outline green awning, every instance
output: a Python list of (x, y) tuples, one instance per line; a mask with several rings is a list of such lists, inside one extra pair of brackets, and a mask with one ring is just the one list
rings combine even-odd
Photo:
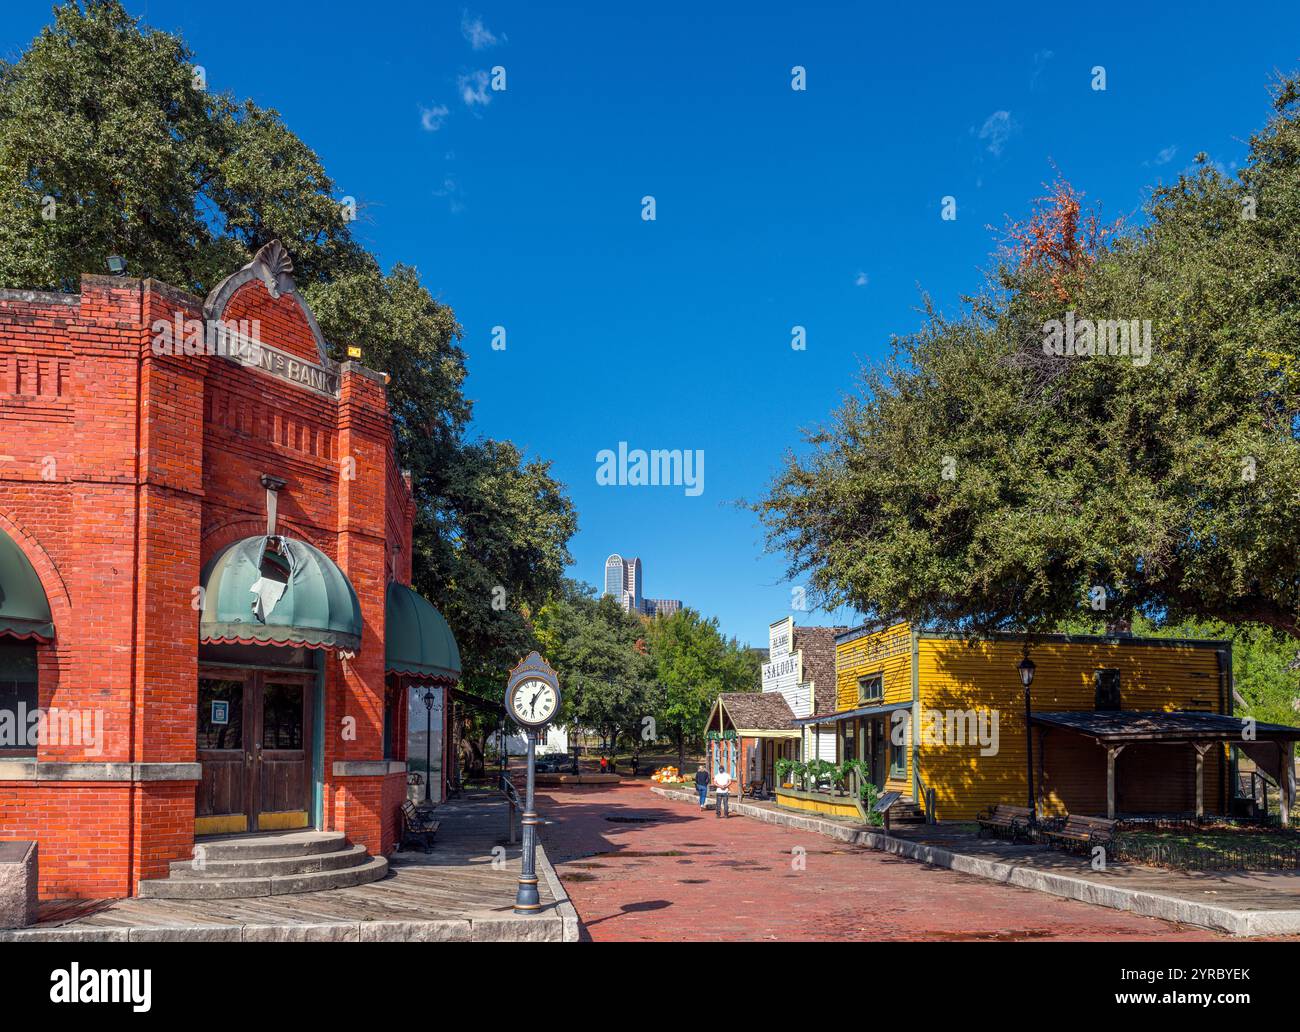
[(461, 673), (461, 662), (457, 643), (444, 617), (433, 605), (412, 589), (396, 582), (389, 582), (386, 593), (385, 640), (386, 672), (457, 681)]
[(348, 578), (329, 557), (304, 541), (283, 537), (256, 536), (240, 540), (225, 548), (208, 563), (201, 576), (204, 593), (199, 629), (201, 642), (209, 644), (262, 644), (358, 651), (361, 643), (362, 619), (358, 598)]
[(50, 607), (43, 587), (32, 565), (15, 541), (0, 529), (0, 637), (12, 637), (47, 642), (53, 641), (54, 631)]

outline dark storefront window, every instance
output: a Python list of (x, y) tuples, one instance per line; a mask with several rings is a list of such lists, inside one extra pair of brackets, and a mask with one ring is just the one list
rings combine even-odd
[(36, 754), (36, 745), (27, 741), (28, 731), (36, 726), (31, 717), (38, 706), (38, 687), (36, 645), (32, 642), (0, 640), (0, 755), (19, 756), (32, 756)]
[(243, 748), (243, 694), (244, 684), (242, 680), (208, 678), (200, 677), (198, 688), (197, 749), (202, 750), (227, 750)]
[(304, 698), (304, 685), (300, 682), (276, 682), (268, 678), (263, 689), (263, 715), (262, 744), (264, 749), (299, 750), (303, 749)]

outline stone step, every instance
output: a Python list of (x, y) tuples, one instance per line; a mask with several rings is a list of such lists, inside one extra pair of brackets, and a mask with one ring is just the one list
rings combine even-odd
[(283, 856), (212, 860), (205, 853), (197, 860), (175, 861), (170, 864), (170, 878), (192, 879), (273, 877), (341, 869), (362, 865), (370, 858), (368, 852), (363, 845), (345, 844), (345, 848), (330, 852), (321, 852), (298, 856)]
[(362, 864), (335, 870), (267, 877), (192, 877), (146, 880), (139, 882), (139, 895), (144, 898), (167, 899), (228, 899), (303, 893), (362, 885), (385, 878), (388, 870), (388, 860), (383, 856), (370, 858)]
[(325, 832), (310, 830), (290, 830), (264, 833), (206, 836), (195, 838), (195, 850), (201, 849), (204, 861), (227, 860), (244, 860), (283, 857), (300, 857), (340, 851), (350, 845), (343, 832)]

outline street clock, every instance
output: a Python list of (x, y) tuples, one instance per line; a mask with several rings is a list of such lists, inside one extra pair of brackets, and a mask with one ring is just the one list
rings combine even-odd
[(510, 672), (505, 695), (505, 707), (510, 717), (520, 726), (530, 729), (539, 728), (553, 721), (559, 710), (561, 699), (557, 674), (537, 652), (532, 652)]

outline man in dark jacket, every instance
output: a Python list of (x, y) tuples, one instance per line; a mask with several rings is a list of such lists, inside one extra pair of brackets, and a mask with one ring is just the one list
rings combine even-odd
[(707, 798), (710, 779), (703, 764), (699, 764), (695, 778), (695, 782), (700, 808), (703, 812), (707, 807)]

